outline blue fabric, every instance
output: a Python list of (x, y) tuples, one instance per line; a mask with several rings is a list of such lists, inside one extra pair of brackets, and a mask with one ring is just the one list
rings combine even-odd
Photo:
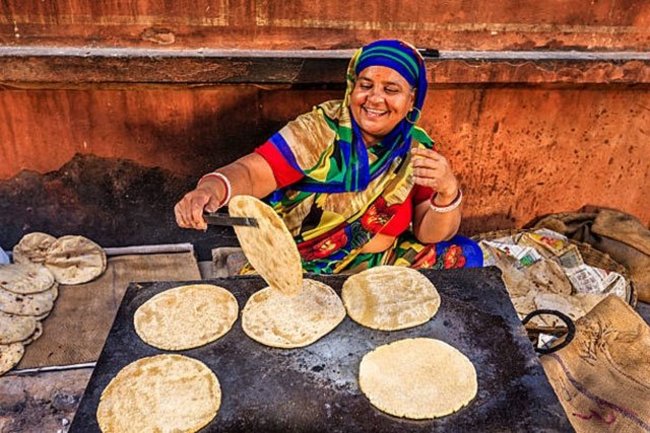
[(439, 242), (435, 245), (436, 251), (436, 255), (439, 257), (443, 256), (448, 248), (453, 245), (457, 245), (461, 247), (466, 260), (466, 262), (463, 268), (483, 267), (483, 254), (481, 249), (477, 243), (471, 239), (460, 235), (456, 235), (448, 241)]

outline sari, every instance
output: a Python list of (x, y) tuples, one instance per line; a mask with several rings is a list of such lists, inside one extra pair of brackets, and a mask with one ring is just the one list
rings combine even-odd
[[(419, 242), (409, 230), (399, 235), (389, 249), (380, 253), (361, 253), (363, 247), (392, 220), (400, 206), (405, 205), (414, 186), (410, 148), (433, 148), (434, 142), (423, 129), (416, 125), (423, 105), (427, 87), (424, 61), (416, 49), (400, 41), (388, 40), (374, 42), (357, 51), (350, 61), (347, 72), (347, 86), (344, 99), (322, 103), (289, 123), (269, 139), (289, 165), (304, 176), (297, 182), (276, 191), (266, 200), (284, 221), (295, 240), (302, 259), (303, 269), (308, 272), (328, 274), (357, 272), (376, 265), (391, 265), (443, 269), (482, 265), (482, 254), (477, 244), (468, 239), (457, 236), (450, 241), (425, 245)], [(397, 71), (416, 89), (414, 108), (394, 129), (377, 144), (367, 147), (363, 141), (359, 127), (350, 113), (349, 102), (358, 72), (372, 65), (388, 66)]]

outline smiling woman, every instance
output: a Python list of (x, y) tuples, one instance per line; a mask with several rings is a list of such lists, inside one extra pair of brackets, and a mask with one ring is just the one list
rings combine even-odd
[(327, 101), (289, 123), (249, 155), (202, 177), (194, 190), (187, 193), (175, 208), (177, 223), (184, 228), (206, 229), (203, 211), (214, 211), (225, 205), (232, 196), (245, 194), (267, 199), (284, 222), (296, 241), (304, 270), (317, 273), (356, 272), (377, 265), (394, 265), (418, 268), (446, 268), (482, 265), (482, 254), (477, 245), (470, 240), (456, 235), (460, 223), (462, 195), (458, 181), (445, 157), (435, 151), (433, 140), (417, 125), (427, 90), (426, 72), (423, 59), (417, 50), (406, 42), (380, 39), (356, 51), (349, 64), (347, 74), (347, 87), (343, 100)]

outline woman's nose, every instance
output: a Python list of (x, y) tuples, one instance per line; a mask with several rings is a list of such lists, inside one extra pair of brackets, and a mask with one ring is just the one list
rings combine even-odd
[(371, 102), (382, 102), (384, 98), (384, 97), (383, 93), (379, 90), (375, 89), (371, 89), (371, 90), (368, 95), (368, 100)]

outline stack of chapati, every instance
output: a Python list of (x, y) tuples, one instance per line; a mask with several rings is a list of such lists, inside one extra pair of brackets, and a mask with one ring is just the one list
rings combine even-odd
[(54, 307), (54, 302), (58, 296), (58, 284), (81, 284), (91, 281), (103, 273), (106, 268), (106, 255), (100, 246), (82, 236), (63, 236), (58, 239), (46, 233), (36, 232), (25, 235), (13, 249), (13, 264), (0, 265), (0, 375), (14, 367), (24, 355), (24, 346), (38, 338), (42, 333), (42, 322)]
[(98, 277), (105, 271), (107, 263), (106, 255), (101, 247), (89, 239), (82, 236), (63, 236), (58, 239), (46, 233), (34, 232), (24, 236), (14, 248), (13, 255), (15, 263), (24, 263), (41, 264), (49, 269), (60, 284), (73, 285), (87, 283)]
[(58, 295), (58, 286), (51, 272), (43, 266), (31, 264), (11, 264), (0, 266), (0, 376), (18, 364), (24, 353), (24, 346), (39, 338), (42, 332), (41, 320), (45, 319), (54, 306), (54, 302)]

